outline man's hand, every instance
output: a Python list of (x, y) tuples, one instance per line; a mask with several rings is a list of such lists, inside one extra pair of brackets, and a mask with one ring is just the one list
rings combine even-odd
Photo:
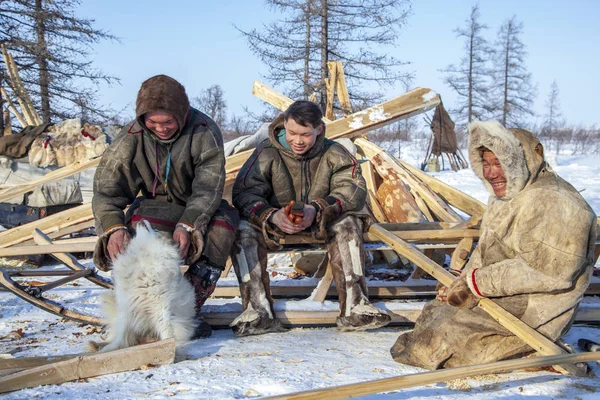
[(108, 255), (112, 262), (115, 260), (117, 256), (124, 252), (126, 248), (130, 241), (131, 237), (129, 233), (126, 229), (119, 229), (110, 234), (107, 245)]
[(184, 228), (180, 226), (176, 228), (173, 234), (173, 239), (178, 246), (180, 254), (180, 257), (184, 260), (186, 260), (188, 253), (190, 245), (190, 233)]
[(447, 300), (450, 305), (457, 307), (465, 307), (472, 308), (476, 306), (479, 301), (474, 295), (471, 291), (464, 277), (458, 277), (452, 284), (449, 289), (447, 293)]
[(300, 224), (303, 228), (303, 230), (311, 226), (313, 223), (315, 219), (316, 215), (316, 208), (310, 204), (306, 205), (305, 203), (303, 213), (303, 218)]
[(278, 227), (285, 233), (290, 234), (294, 234), (299, 232), (305, 229), (301, 223), (297, 224), (290, 222), (287, 216), (285, 208), (282, 208), (272, 214), (269, 218), (270, 221)]
[(442, 302), (447, 302), (448, 287), (445, 286), (440, 283), (438, 283), (436, 287), (437, 295), (436, 294), (436, 299)]

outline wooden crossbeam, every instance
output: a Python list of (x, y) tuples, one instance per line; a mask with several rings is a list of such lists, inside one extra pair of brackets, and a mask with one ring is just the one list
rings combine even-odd
[[(547, 338), (505, 310), (490, 299), (486, 298), (482, 298), (477, 305), (485, 311), (500, 324), (522, 340), (536, 351), (543, 355), (556, 355), (566, 353), (563, 349)], [(410, 245), (378, 224), (374, 224), (370, 227), (369, 232), (417, 265), (435, 278), (445, 286), (449, 287), (456, 278), (442, 267), (432, 261)], [(580, 371), (572, 365), (558, 366), (554, 367), (559, 371), (576, 375), (580, 375)]]
[(277, 400), (283, 399), (290, 400), (316, 400), (327, 399), (332, 400), (359, 397), (378, 393), (396, 391), (403, 389), (474, 376), (500, 373), (559, 364), (575, 363), (596, 361), (600, 360), (600, 352), (591, 352), (589, 353), (569, 354), (501, 361), (490, 363), (425, 372), (357, 383), (286, 394), (277, 396), (268, 397), (264, 399)]
[(454, 222), (462, 221), (462, 218), (435, 193), (407, 170), (385, 151), (378, 146), (362, 138), (357, 138), (354, 142), (357, 147), (366, 157), (370, 159), (381, 176), (392, 181), (402, 180), (423, 199), (432, 212), (437, 215), (439, 219), (443, 221)]
[[(326, 129), (326, 137), (333, 139), (359, 136), (368, 131), (430, 110), (440, 103), (440, 96), (430, 89), (422, 88), (417, 88), (391, 100), (355, 113), (327, 124)], [(255, 82), (253, 93), (281, 110), (286, 110), (292, 100), (271, 89), (267, 90), (267, 86), (259, 82)], [(226, 173), (231, 177), (235, 175), (254, 150), (249, 150), (227, 157), (226, 163)]]
[[(173, 338), (161, 341), (117, 350), (98, 353), (76, 355), (68, 359), (41, 365), (8, 375), (0, 377), (0, 393), (4, 393), (30, 387), (52, 384), (58, 384), (74, 380), (87, 378), (114, 373), (135, 370), (142, 367), (164, 365), (173, 363), (175, 358), (175, 342)], [(12, 362), (16, 365), (27, 365), (27, 362)]]
[(6, 91), (3, 87), (0, 87), (0, 93), (2, 96), (3, 100), (7, 102), (8, 105), (10, 110), (17, 119), (23, 128), (27, 126), (28, 125), (26, 121), (24, 116), (19, 112)]
[(4, 248), (27, 241), (32, 239), (32, 231), (36, 228), (47, 234), (63, 231), (75, 225), (82, 229), (82, 225), (86, 225), (93, 226), (93, 217), (91, 204), (84, 204), (43, 218), (2, 232), (0, 232), (0, 248)]
[(11, 187), (0, 191), (0, 202), (7, 200), (18, 195), (26, 193), (33, 190), (42, 184), (66, 178), (82, 171), (98, 165), (101, 158), (97, 157), (98, 158), (89, 159), (76, 162), (51, 172), (36, 180), (28, 182), (25, 184)]
[(403, 161), (397, 158), (396, 161), (429, 186), (432, 190), (445, 199), (448, 203), (462, 211), (472, 216), (479, 216), (483, 215), (486, 209), (486, 205), (463, 192), (439, 180)]

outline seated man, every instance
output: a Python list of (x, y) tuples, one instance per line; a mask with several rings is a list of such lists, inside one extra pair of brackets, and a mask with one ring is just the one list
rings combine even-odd
[(417, 320), (414, 331), (401, 334), (391, 350), (392, 357), (398, 362), (430, 369), (446, 368), (490, 362), (521, 356), (534, 350), (498, 323), (482, 309), (475, 307), (480, 298), (490, 298), (512, 314), (553, 341), (564, 335), (572, 325), (578, 306), (591, 279), (597, 223), (595, 214), (575, 188), (555, 174), (544, 159), (543, 148), (538, 139), (528, 132), (520, 129), (506, 129), (495, 121), (470, 123), (469, 156), (473, 170), (482, 180), (491, 195), (482, 222), (479, 243), (464, 270), (448, 290), (440, 290), (438, 298), (428, 303)]
[[(93, 208), (99, 240), (94, 257), (96, 265), (103, 270), (108, 270), (112, 260), (125, 250), (130, 238), (127, 226), (140, 219), (146, 219), (156, 228), (168, 231), (179, 248), (182, 259), (190, 265), (187, 275), (196, 291), (196, 308), (199, 316), (200, 308), (208, 296), (213, 292), (231, 250), (239, 220), (238, 212), (222, 199), (225, 177), (223, 142), (219, 128), (209, 117), (190, 106), (184, 87), (179, 82), (165, 75), (159, 75), (146, 80), (139, 90), (136, 103), (136, 120), (126, 125), (103, 156), (94, 178)], [(195, 336), (210, 336), (210, 326), (201, 321)], [(123, 209), (132, 203), (126, 217)], [(141, 197), (135, 198), (141, 190)]]
[[(306, 101), (296, 101), (269, 126), (269, 139), (260, 144), (239, 172), (233, 188), (233, 203), (240, 212), (241, 220), (232, 259), (240, 285), (244, 311), (231, 325), (235, 334), (241, 336), (282, 331), (280, 322), (275, 317), (267, 269), (267, 249), (279, 249), (279, 240), (283, 234), (294, 234), (310, 229), (316, 238), (326, 240), (329, 258), (339, 298), (340, 310), (336, 325), (345, 329), (363, 329), (378, 328), (390, 322), (390, 316), (373, 306), (368, 300), (364, 272), (363, 229), (367, 215), (363, 212), (366, 196), (366, 185), (356, 160), (343, 146), (325, 138), (325, 127), (322, 121), (322, 112), (316, 104)], [(288, 220), (285, 208), (292, 200), (301, 207), (303, 218), (296, 223)]]

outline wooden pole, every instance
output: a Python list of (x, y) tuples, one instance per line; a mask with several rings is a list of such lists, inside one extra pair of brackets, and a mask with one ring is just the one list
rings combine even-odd
[(294, 393), (264, 398), (273, 400), (278, 399), (301, 400), (344, 399), (403, 389), (474, 376), (507, 372), (529, 368), (537, 368), (551, 365), (596, 361), (600, 360), (600, 352), (588, 352), (590, 353), (569, 354), (511, 360), (440, 370), (394, 377), (327, 388)]
[[(91, 204), (87, 203), (43, 218), (2, 232), (0, 232), (0, 248), (4, 248), (27, 241), (31, 239), (33, 230), (37, 228), (49, 235), (55, 232), (61, 232), (61, 233), (69, 231), (68, 227), (76, 226), (80, 230), (93, 225), (93, 216)], [(71, 252), (71, 249), (66, 250)]]
[(442, 197), (449, 203), (464, 212), (472, 216), (483, 215), (486, 209), (486, 205), (463, 192), (437, 179), (399, 159), (396, 159), (396, 161), (418, 178), (428, 185), (432, 190)]
[(159, 366), (173, 363), (175, 356), (175, 340), (171, 339), (113, 351), (79, 355), (72, 358), (28, 369), (5, 376), (0, 377), (0, 393), (4, 393), (30, 387), (52, 384), (57, 384), (78, 379), (82, 379), (114, 373), (135, 370), (150, 365)]
[(100, 161), (101, 157), (96, 157), (96, 158), (79, 161), (58, 169), (49, 173), (38, 179), (19, 186), (14, 186), (0, 191), (0, 202), (18, 195), (26, 193), (36, 188), (41, 184), (51, 182), (71, 176), (82, 171), (98, 165)]
[(0, 92), (1, 90), (2, 97), (7, 103), (11, 112), (13, 113), (23, 128), (27, 126), (28, 125), (23, 115), (19, 112), (14, 104), (9, 97), (6, 91), (3, 87), (0, 87)]
[[(505, 310), (490, 299), (486, 298), (482, 298), (477, 305), (485, 311), (501, 325), (525, 342), (528, 345), (543, 355), (550, 355), (565, 354), (564, 350), (553, 342)], [(377, 224), (372, 224), (368, 232), (372, 234), (427, 272), (445, 286), (449, 287), (454, 282), (455, 278), (452, 274), (431, 260), (407, 243), (382, 227)], [(572, 365), (561, 366), (560, 364), (554, 367), (563, 373), (570, 373), (574, 375), (580, 375), (580, 371)]]
[(352, 115), (352, 109), (348, 91), (344, 72), (342, 63), (336, 60), (337, 66), (337, 75), (338, 73), (337, 82), (337, 87), (336, 87), (338, 99), (341, 105), (344, 116)]

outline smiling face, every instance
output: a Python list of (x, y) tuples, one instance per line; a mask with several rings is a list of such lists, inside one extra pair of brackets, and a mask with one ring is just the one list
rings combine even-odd
[(284, 121), (284, 126), (286, 130), (286, 140), (295, 154), (302, 155), (309, 151), (314, 145), (318, 136), (322, 130), (322, 124), (315, 128), (310, 124), (306, 124), (309, 126), (303, 126), (299, 124), (291, 117)]
[(483, 174), (484, 177), (493, 188), (495, 196), (499, 197), (503, 197), (506, 195), (507, 187), (507, 181), (504, 170), (500, 162), (494, 153), (490, 151), (484, 151), (482, 156)]
[(173, 137), (179, 128), (178, 123), (173, 114), (167, 112), (161, 111), (152, 111), (154, 112), (149, 112), (144, 115), (144, 122), (147, 128), (151, 130), (155, 134), (162, 140), (167, 140)]

